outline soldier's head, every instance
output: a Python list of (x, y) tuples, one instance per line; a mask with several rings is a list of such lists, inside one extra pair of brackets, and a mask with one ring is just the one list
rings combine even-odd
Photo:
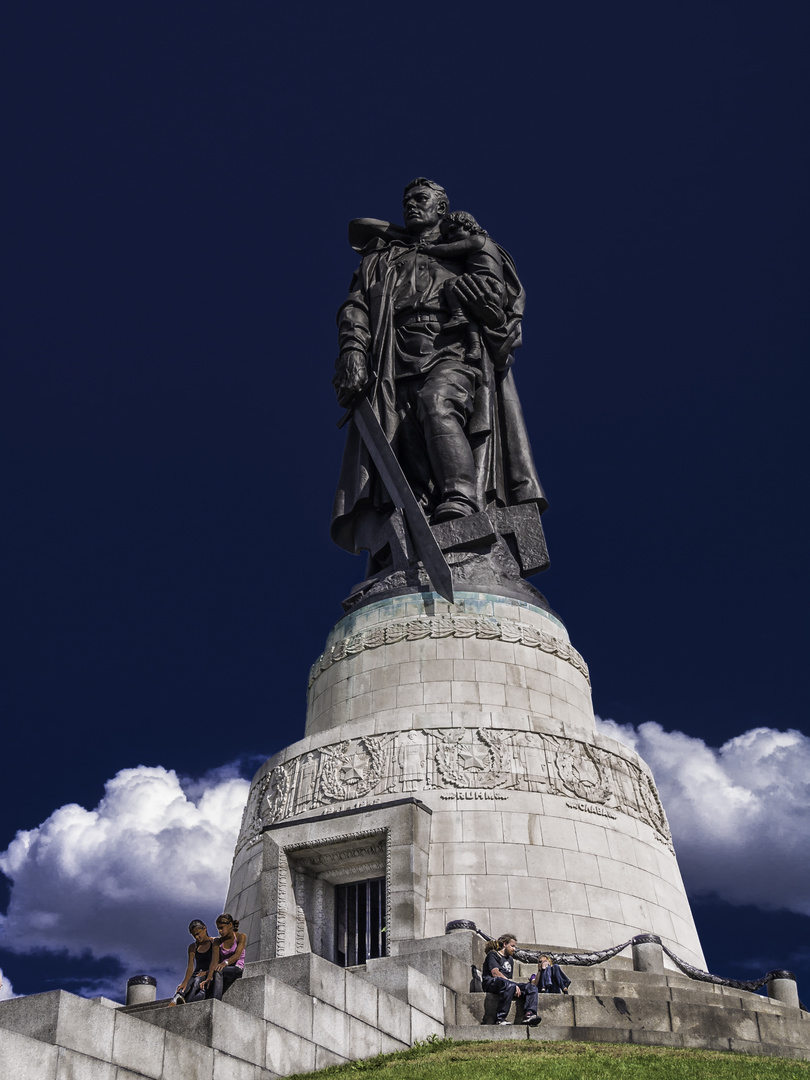
[(449, 204), (447, 194), (442, 186), (424, 177), (417, 177), (406, 186), (403, 193), (403, 214), (405, 226), (410, 232), (421, 233), (436, 226), (447, 213)]

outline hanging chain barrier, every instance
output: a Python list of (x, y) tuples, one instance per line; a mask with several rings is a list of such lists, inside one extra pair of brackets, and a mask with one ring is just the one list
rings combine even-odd
[[(657, 935), (647, 933), (635, 936), (623, 943), (604, 950), (578, 953), (555, 952), (547, 949), (542, 952), (516, 949), (514, 955), (521, 963), (538, 963), (541, 955), (548, 956), (553, 963), (569, 966), (593, 966), (607, 961), (630, 946), (652, 943), (660, 945), (663, 951), (684, 974), (694, 980), (751, 992), (757, 991), (774, 979), (784, 979), (796, 982), (795, 973), (784, 970), (772, 970), (757, 980), (744, 981), (731, 979), (711, 974), (685, 962), (669, 949)], [(470, 920), (455, 920), (446, 925), (446, 933), (463, 929), (474, 931), (486, 941), (494, 940)], [(804, 1012), (808, 1011), (800, 1001), (799, 1006)]]

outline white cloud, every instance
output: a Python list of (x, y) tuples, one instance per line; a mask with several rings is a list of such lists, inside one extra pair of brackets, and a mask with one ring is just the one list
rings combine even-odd
[(692, 895), (713, 894), (733, 904), (751, 904), (767, 909), (784, 909), (810, 916), (810, 859), (806, 856), (810, 831), (810, 738), (799, 731), (754, 728), (716, 748), (678, 731), (666, 732), (658, 723), (648, 722), (636, 728), (597, 718), (598, 730), (636, 750), (652, 769), (673, 833), (677, 855), (687, 889)]
[(117, 958), (126, 972), (121, 985), (94, 981), (91, 992), (121, 999), (127, 976), (146, 972), (158, 978), (158, 995), (170, 993), (184, 972), (188, 921), (197, 917), (211, 925), (222, 909), (228, 885), (233, 850), (250, 784), (230, 765), (216, 770), (199, 780), (184, 780), (162, 766), (124, 769), (106, 784), (104, 797), (92, 811), (71, 803), (56, 810), (37, 828), (19, 833), (0, 858), (0, 870), (13, 881), (7, 915), (0, 918), (3, 948), (26, 953), (41, 949), (72, 957)]
[(9, 979), (4, 973), (2, 969), (0, 969), (0, 981), (3, 983), (0, 986), (0, 1001), (11, 999), (17, 996), (14, 992), (13, 987)]

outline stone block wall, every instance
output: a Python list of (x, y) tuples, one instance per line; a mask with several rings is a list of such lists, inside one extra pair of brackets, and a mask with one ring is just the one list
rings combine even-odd
[[(332, 959), (328, 942), (313, 943), (314, 922), (305, 915), (309, 901), (291, 879), (289, 888), (279, 889), (277, 847), (293, 829), (300, 845), (322, 845), (354, 815), (352, 831), (369, 831), (386, 809), (411, 798), (428, 812), (427, 870), (415, 848), (410, 859), (385, 857), (394, 875), (388, 888), (420, 899), (388, 914), (390, 937), (441, 935), (447, 922), (466, 918), (496, 935), (510, 928), (523, 942), (569, 950), (601, 950), (642, 932), (656, 933), (684, 960), (703, 967), (703, 955), (679, 872), (666, 817), (648, 767), (631, 749), (596, 734), (587, 668), (558, 617), (538, 605), (493, 595), (459, 593), (453, 606), (431, 594), (411, 594), (368, 605), (338, 621), (311, 673), (305, 738), (268, 760), (254, 777), (236, 849), (226, 908), (244, 920), (251, 960), (311, 947)], [(279, 935), (276, 927), (304, 918), (297, 935)]]
[(455, 715), (473, 725), (484, 715), (497, 710), (500, 726), (524, 729), (534, 720), (542, 721), (542, 730), (575, 738), (590, 737), (594, 729), (586, 664), (570, 643), (564, 624), (548, 610), (525, 602), (479, 593), (458, 593), (454, 604), (417, 594), (374, 603), (342, 618), (329, 635), (324, 651), (310, 672), (305, 736), (350, 725), (352, 735), (411, 728), (413, 715)]

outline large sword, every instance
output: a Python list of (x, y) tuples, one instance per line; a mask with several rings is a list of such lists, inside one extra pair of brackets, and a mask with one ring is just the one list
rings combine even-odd
[(341, 428), (349, 418), (353, 419), (366, 447), (395, 506), (402, 511), (417, 554), (435, 591), (452, 604), (454, 600), (452, 577), (449, 566), (403, 472), (402, 468), (367, 397), (363, 395), (352, 406), (337, 425)]

